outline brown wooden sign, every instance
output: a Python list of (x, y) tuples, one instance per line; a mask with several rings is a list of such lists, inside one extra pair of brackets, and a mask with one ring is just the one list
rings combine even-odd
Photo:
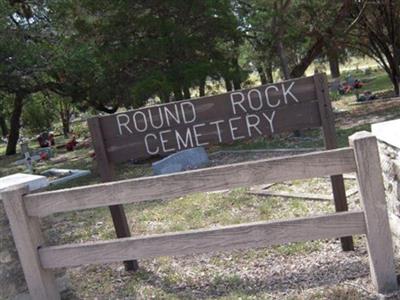
[[(156, 155), (167, 155), (188, 148), (241, 141), (299, 129), (322, 127), (326, 149), (338, 148), (331, 105), (329, 98), (327, 80), (325, 74), (317, 74), (311, 77), (300, 78), (278, 83), (265, 85), (253, 88), (234, 91), (228, 93), (191, 100), (186, 100), (138, 109), (106, 116), (91, 118), (88, 122), (92, 137), (99, 169), (103, 181), (110, 181), (114, 179), (113, 164), (131, 159), (147, 158)], [(336, 211), (348, 211), (343, 179), (342, 175), (331, 176)], [(130, 236), (129, 228), (121, 205), (110, 207), (118, 237)], [(351, 237), (341, 238), (343, 250), (353, 250), (353, 245)], [(132, 261), (129, 268), (136, 269), (138, 264)]]
[(131, 159), (146, 158), (151, 156), (168, 154), (188, 148), (239, 141), (297, 129), (322, 126), (315, 86), (314, 77), (308, 77), (274, 84), (264, 85), (256, 88), (246, 89), (209, 97), (205, 97), (193, 100), (186, 100), (105, 116), (99, 118), (103, 138), (108, 158), (112, 162), (119, 162)]

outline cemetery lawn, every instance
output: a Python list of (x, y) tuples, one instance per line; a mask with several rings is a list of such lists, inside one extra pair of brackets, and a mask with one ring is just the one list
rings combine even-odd
[[(355, 252), (342, 252), (339, 240), (324, 240), (284, 245), (255, 250), (229, 252), (178, 257), (165, 257), (140, 261), (140, 270), (136, 273), (125, 272), (121, 263), (85, 266), (59, 271), (59, 276), (70, 286), (63, 294), (63, 299), (186, 299), (376, 299), (369, 277), (368, 261), (364, 237), (355, 236)], [(168, 201), (159, 200), (137, 205), (126, 205), (125, 208), (133, 236), (203, 228), (208, 228), (264, 220), (275, 220), (334, 212), (333, 204), (328, 201), (311, 201), (298, 198), (264, 197), (249, 194), (246, 188), (228, 191), (195, 194)], [(57, 214), (43, 219), (43, 228), (51, 244), (74, 243), (114, 238), (114, 231), (108, 208), (100, 208), (69, 213)], [(252, 142), (212, 148), (210, 156), (212, 165), (216, 165), (283, 155), (295, 154), (299, 148), (323, 148), (323, 142), (319, 130), (303, 131), (301, 138), (289, 134), (271, 139), (265, 138)], [(400, 100), (382, 100), (356, 105), (353, 96), (347, 96), (334, 103), (339, 146), (347, 146), (347, 137), (357, 131), (370, 129), (370, 124), (400, 117)], [(5, 297), (25, 290), (18, 262), (2, 206), (0, 206), (1, 245), (0, 270), (8, 275), (9, 281), (1, 284)], [(96, 183), (100, 182), (93, 160), (89, 155), (90, 148), (83, 148), (72, 152), (57, 149), (54, 160), (39, 163), (35, 166), (38, 173), (51, 167), (88, 169), (92, 171), (91, 175), (56, 187), (62, 188)], [(271, 186), (268, 191), (282, 191), (330, 195), (330, 185), (327, 177), (281, 183)], [(124, 163), (117, 167), (117, 179), (124, 179), (151, 175), (151, 161), (141, 164)], [(0, 176), (24, 171), (24, 167), (13, 164), (21, 155), (8, 157), (0, 156)], [(388, 89), (387, 82), (382, 82), (379, 74), (369, 82), (376, 89)], [(273, 152), (263, 151), (243, 152), (242, 150), (290, 148), (288, 152)], [(350, 209), (359, 207), (358, 193), (349, 197)], [(345, 179), (347, 191), (357, 187), (354, 179)], [(63, 138), (58, 136), (57, 143), (63, 143)], [(11, 260), (2, 259), (7, 254), (11, 256)], [(400, 260), (397, 260), (398, 273), (400, 270)], [(388, 299), (400, 297), (399, 293)], [(4, 147), (0, 146), (0, 151), (4, 153)]]

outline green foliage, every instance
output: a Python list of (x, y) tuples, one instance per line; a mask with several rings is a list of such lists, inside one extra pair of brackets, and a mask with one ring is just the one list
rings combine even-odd
[(64, 2), (51, 4), (56, 15), (56, 29), (65, 32), (65, 25), (70, 26), (68, 33), (60, 41), (61, 46), (55, 60), (53, 76), (57, 83), (54, 89), (58, 93), (70, 95), (76, 102), (85, 102), (98, 109), (121, 106), (130, 107), (139, 107), (145, 104), (148, 98), (157, 96), (163, 101), (169, 101), (170, 96), (180, 100), (184, 91), (196, 86), (208, 76), (218, 78), (222, 76), (233, 77), (240, 73), (237, 62), (238, 52), (234, 50), (240, 45), (240, 36), (237, 30), (237, 20), (230, 7), (230, 1), (225, 0), (213, 1), (179, 1), (171, 0), (154, 3), (150, 1), (124, 1), (114, 2), (106, 1)]
[(22, 121), (24, 128), (28, 133), (33, 134), (38, 134), (43, 131), (46, 131), (52, 129), (52, 125), (58, 116), (57, 115), (54, 101), (39, 94), (31, 95), (24, 107), (24, 110), (22, 116)]

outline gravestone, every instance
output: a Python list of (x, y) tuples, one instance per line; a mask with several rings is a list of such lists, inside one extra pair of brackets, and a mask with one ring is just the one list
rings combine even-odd
[(22, 157), (24, 157), (25, 159), (26, 155), (25, 156), (26, 153), (30, 154), (31, 152), (29, 146), (27, 142), (24, 142), (20, 144)]
[(333, 92), (338, 92), (341, 84), (340, 79), (341, 78), (335, 78), (330, 84), (330, 91)]
[(178, 152), (171, 155), (163, 159), (152, 164), (153, 174), (155, 175), (168, 174), (183, 171), (195, 169), (205, 166), (209, 164), (209, 159), (206, 150), (202, 147), (197, 147)]
[(50, 185), (62, 184), (77, 178), (85, 176), (90, 175), (91, 172), (89, 170), (69, 169), (63, 169), (51, 168), (53, 169), (49, 169), (42, 173), (42, 175), (52, 178), (49, 182)]
[(393, 240), (397, 253), (400, 253), (400, 119), (374, 124), (371, 127), (378, 140), (381, 161), (387, 202), (389, 219), (391, 227)]
[(30, 191), (32, 191), (46, 187), (49, 185), (48, 179), (44, 176), (27, 174), (19, 173), (3, 177), (0, 178), (0, 192), (4, 189), (16, 185), (24, 184), (28, 185)]

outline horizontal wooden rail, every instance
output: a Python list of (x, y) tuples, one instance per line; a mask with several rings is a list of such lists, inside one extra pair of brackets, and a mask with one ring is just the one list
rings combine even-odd
[(354, 172), (356, 168), (354, 154), (352, 148), (342, 148), (333, 150), (317, 152), (273, 159), (268, 159), (227, 165), (172, 174), (140, 178), (93, 185), (27, 195), (24, 198), (28, 215), (42, 217), (49, 215), (53, 213), (77, 210), (120, 204), (134, 203), (158, 199), (162, 197), (171, 198), (182, 196), (190, 193), (212, 191), (240, 187), (245, 187), (260, 184), (271, 183), (289, 180), (301, 179)]
[(73, 244), (47, 247), (39, 249), (39, 253), (42, 265), (45, 268), (71, 267), (86, 264), (114, 262), (131, 259), (149, 258), (161, 256), (176, 256), (226, 250), (254, 248), (309, 240), (335, 238), (357, 234), (366, 234), (366, 228), (363, 211), (356, 211), (331, 214), (327, 215), (272, 222), (261, 222), (229, 226), (217, 229), (205, 229), (140, 237), (128, 238), (79, 244)]

